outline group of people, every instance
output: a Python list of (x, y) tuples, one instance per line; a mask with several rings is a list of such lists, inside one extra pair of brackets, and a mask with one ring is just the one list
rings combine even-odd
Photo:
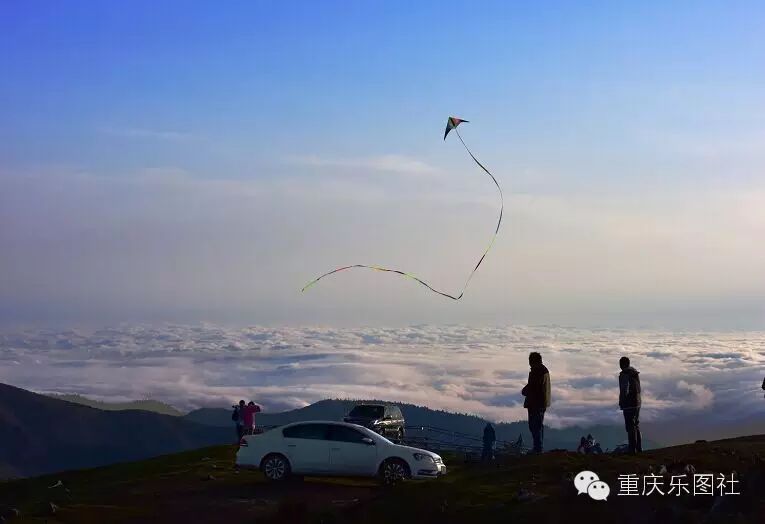
[(232, 406), (233, 410), (231, 417), (235, 424), (237, 436), (237, 445), (244, 435), (251, 435), (258, 432), (255, 425), (255, 414), (261, 411), (261, 407), (252, 401), (246, 404), (244, 400), (240, 400), (237, 405)]
[[(543, 363), (541, 353), (531, 352), (528, 358), (530, 369), (528, 380), (520, 393), (525, 397), (524, 406), (528, 412), (528, 423), (533, 441), (533, 453), (543, 452), (544, 424), (545, 411), (551, 406), (551, 387), (549, 370)], [(619, 392), (619, 406), (623, 414), (628, 443), (628, 453), (642, 453), (642, 438), (639, 423), (639, 417), (641, 405), (641, 387), (639, 373), (631, 364), (629, 357), (620, 357), (619, 364), (621, 371), (618, 376)], [(260, 406), (251, 401), (246, 404), (244, 400), (240, 400), (238, 405), (233, 406), (232, 419), (235, 423), (238, 443), (242, 436), (258, 432), (255, 425), (255, 414), (261, 411)], [(483, 435), (483, 453), (482, 460), (492, 460), (496, 438), (495, 430), (491, 424), (487, 422)], [(591, 435), (581, 438), (578, 450), (588, 453), (599, 453), (603, 451)], [(761, 387), (765, 391), (765, 378)]]
[(582, 436), (580, 440), (579, 446), (577, 448), (577, 453), (592, 454), (599, 454), (603, 453), (602, 448), (599, 443), (595, 441), (594, 437), (590, 433), (586, 437)]
[[(532, 352), (529, 356), (529, 362), (530, 370), (527, 384), (520, 393), (525, 397), (524, 406), (528, 412), (528, 423), (533, 441), (532, 453), (541, 453), (543, 449), (544, 426), (543, 426), (545, 411), (551, 406), (551, 387), (549, 370), (543, 364), (541, 355), (537, 352)], [(618, 363), (621, 369), (618, 380), (619, 388), (619, 407), (623, 413), (627, 435), (629, 453), (642, 453), (642, 438), (639, 425), (639, 416), (641, 404), (641, 385), (638, 371), (632, 367), (629, 358), (622, 356)]]

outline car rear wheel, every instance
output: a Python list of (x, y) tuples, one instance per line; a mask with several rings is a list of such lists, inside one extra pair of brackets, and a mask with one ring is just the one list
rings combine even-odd
[(260, 469), (268, 480), (273, 481), (280, 481), (284, 480), (290, 476), (291, 469), (288, 460), (283, 455), (277, 454), (272, 454), (265, 457), (262, 462)]
[(395, 484), (411, 477), (411, 473), (409, 467), (402, 459), (391, 458), (384, 461), (381, 465), (379, 474), (382, 481), (386, 484)]

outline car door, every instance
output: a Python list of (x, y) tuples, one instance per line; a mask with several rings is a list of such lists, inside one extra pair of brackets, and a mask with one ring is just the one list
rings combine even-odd
[(329, 443), (330, 470), (332, 474), (342, 475), (375, 475), (377, 466), (377, 449), (376, 442), (365, 434), (358, 430), (348, 426), (338, 425), (330, 425), (328, 437)]
[(309, 423), (288, 426), (282, 430), (286, 451), (294, 473), (326, 473), (330, 470), (329, 451), (329, 443), (327, 439), (329, 424)]

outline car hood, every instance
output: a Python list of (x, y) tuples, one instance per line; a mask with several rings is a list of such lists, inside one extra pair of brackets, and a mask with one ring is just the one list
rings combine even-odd
[(392, 444), (392, 447), (398, 451), (404, 453), (418, 453), (430, 456), (434, 459), (438, 458), (441, 459), (440, 455), (430, 451), (418, 448), (407, 446)]

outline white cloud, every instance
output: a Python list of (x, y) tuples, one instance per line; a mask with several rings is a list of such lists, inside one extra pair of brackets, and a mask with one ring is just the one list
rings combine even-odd
[(430, 175), (437, 174), (439, 170), (424, 161), (402, 155), (389, 154), (384, 155), (364, 157), (332, 158), (317, 156), (301, 156), (288, 159), (288, 163), (296, 165), (320, 168), (338, 168), (346, 170), (356, 170), (385, 172), (409, 175)]
[(683, 380), (678, 382), (677, 386), (680, 391), (684, 390), (690, 393), (690, 405), (696, 409), (702, 409), (711, 406), (714, 400), (714, 393), (707, 387), (701, 384), (690, 384)]
[(615, 330), (590, 330), (554, 327), (510, 327), (474, 328), (462, 326), (346, 329), (301, 327), (231, 329), (209, 324), (204, 325), (128, 326), (97, 330), (7, 331), (0, 333), (0, 365), (0, 381), (35, 390), (82, 394), (104, 399), (120, 400), (152, 397), (180, 407), (224, 406), (241, 397), (254, 397), (272, 411), (296, 407), (328, 397), (376, 398), (409, 402), (452, 411), (474, 413), (497, 420), (513, 421), (525, 417), (520, 391), (526, 380), (528, 352), (540, 350), (552, 374), (553, 404), (546, 420), (554, 426), (619, 421), (617, 381), (618, 359), (626, 353), (641, 372), (644, 400), (642, 420), (667, 420), (692, 413), (713, 423), (735, 412), (742, 418), (762, 416), (764, 409), (759, 388), (765, 369), (765, 333), (685, 333)]

